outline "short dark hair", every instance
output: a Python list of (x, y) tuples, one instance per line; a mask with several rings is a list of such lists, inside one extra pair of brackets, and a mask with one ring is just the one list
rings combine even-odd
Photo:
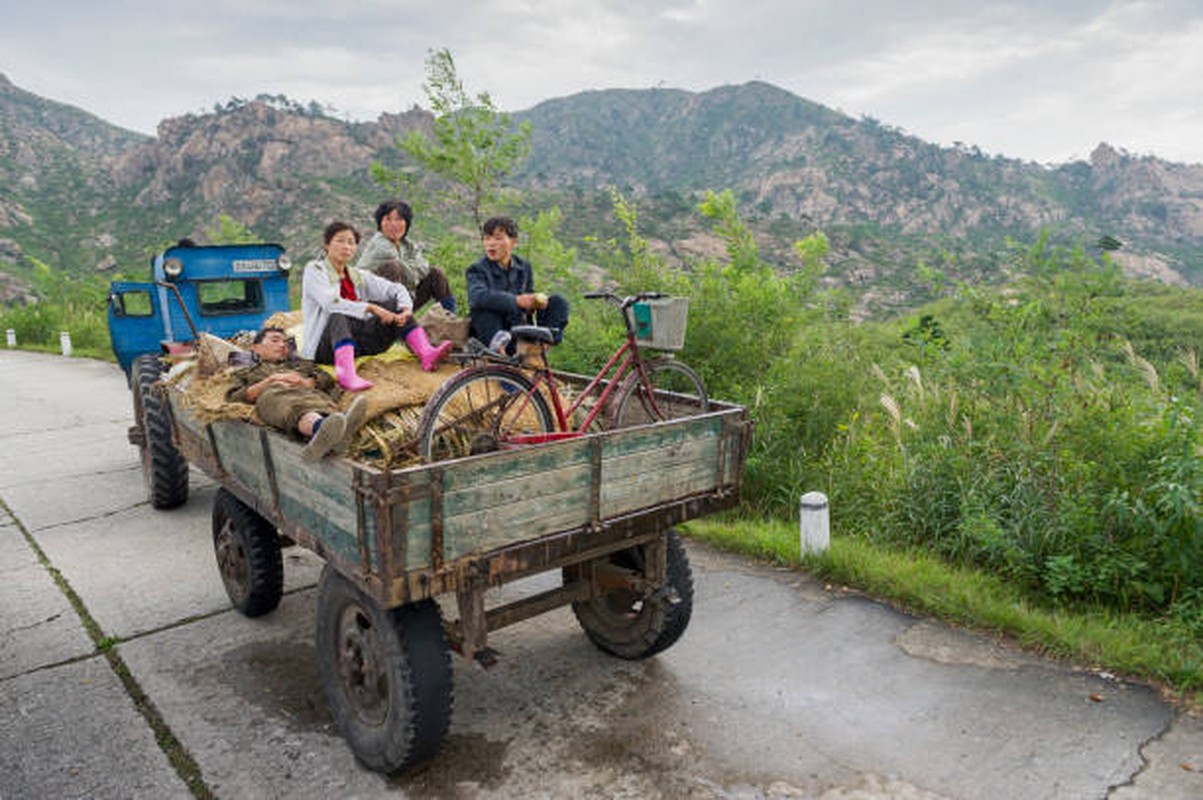
[(360, 239), (360, 235), (357, 229), (352, 225), (346, 222), (339, 220), (334, 220), (325, 227), (323, 234), (324, 243), (328, 245), (337, 234), (345, 230), (350, 230), (353, 234), (356, 242), (358, 243)]
[(482, 235), (487, 236), (492, 234), (499, 228), (503, 230), (510, 238), (518, 238), (518, 226), (512, 218), (505, 216), (496, 216), (490, 218), (485, 221), (482, 227)]
[(271, 332), (277, 332), (283, 335), (287, 338), (287, 332), (283, 327), (272, 325), (270, 326), (266, 326), (256, 333), (253, 339), (253, 344), (259, 344), (265, 339), (267, 334)]
[(393, 199), (382, 202), (377, 208), (374, 213), (374, 217), (377, 230), (381, 230), (381, 225), (384, 218), (394, 211), (398, 212), (406, 223), (406, 232), (401, 237), (406, 238), (413, 222), (413, 211), (409, 204), (399, 199)]

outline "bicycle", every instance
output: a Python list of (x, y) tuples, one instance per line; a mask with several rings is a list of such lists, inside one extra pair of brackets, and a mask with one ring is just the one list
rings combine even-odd
[(417, 427), (418, 453), (426, 463), (501, 449), (577, 437), (605, 427), (618, 428), (705, 413), (710, 407), (702, 380), (689, 366), (666, 354), (646, 359), (640, 349), (678, 349), (683, 345), (684, 311), (666, 325), (680, 327), (665, 337), (646, 339), (654, 324), (647, 319), (632, 320), (634, 309), (646, 317), (652, 302), (667, 296), (650, 291), (623, 298), (603, 290), (584, 294), (585, 299), (603, 299), (618, 305), (624, 319), (626, 339), (579, 394), (566, 403), (547, 357), (553, 338), (549, 328), (531, 325), (513, 326), (511, 334), (517, 342), (517, 355), (512, 357), (492, 351), (473, 339), (461, 359), (478, 362), (463, 369), (440, 387), (428, 402)]

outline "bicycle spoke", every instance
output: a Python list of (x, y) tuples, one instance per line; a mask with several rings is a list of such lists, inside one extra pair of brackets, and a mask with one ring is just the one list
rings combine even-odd
[(522, 373), (504, 366), (489, 365), (465, 370), (444, 384), (428, 404), (419, 427), (419, 450), (427, 461), (446, 460), (498, 449), (513, 435), (527, 433), (542, 433), (554, 430), (554, 422), (545, 400)]

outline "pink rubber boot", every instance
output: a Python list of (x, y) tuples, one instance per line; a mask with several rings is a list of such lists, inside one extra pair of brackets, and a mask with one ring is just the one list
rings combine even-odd
[(373, 383), (359, 377), (356, 372), (355, 365), (355, 351), (353, 342), (336, 346), (333, 354), (334, 358), (335, 374), (338, 384), (345, 390), (354, 392), (368, 389), (372, 387)]
[(451, 340), (445, 341), (436, 347), (431, 344), (427, 334), (421, 326), (415, 326), (405, 337), (406, 344), (419, 359), (423, 370), (429, 372), (434, 370), (438, 364), (455, 345)]

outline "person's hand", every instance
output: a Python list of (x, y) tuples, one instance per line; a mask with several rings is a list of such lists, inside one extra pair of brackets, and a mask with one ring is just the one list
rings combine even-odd
[(270, 381), (294, 388), (299, 387), (312, 388), (315, 384), (313, 379), (305, 377), (299, 373), (294, 371), (288, 371), (274, 374), (268, 377)]
[(548, 299), (547, 295), (542, 293), (529, 293), (517, 295), (516, 302), (519, 307), (524, 310), (541, 310), (547, 308)]

